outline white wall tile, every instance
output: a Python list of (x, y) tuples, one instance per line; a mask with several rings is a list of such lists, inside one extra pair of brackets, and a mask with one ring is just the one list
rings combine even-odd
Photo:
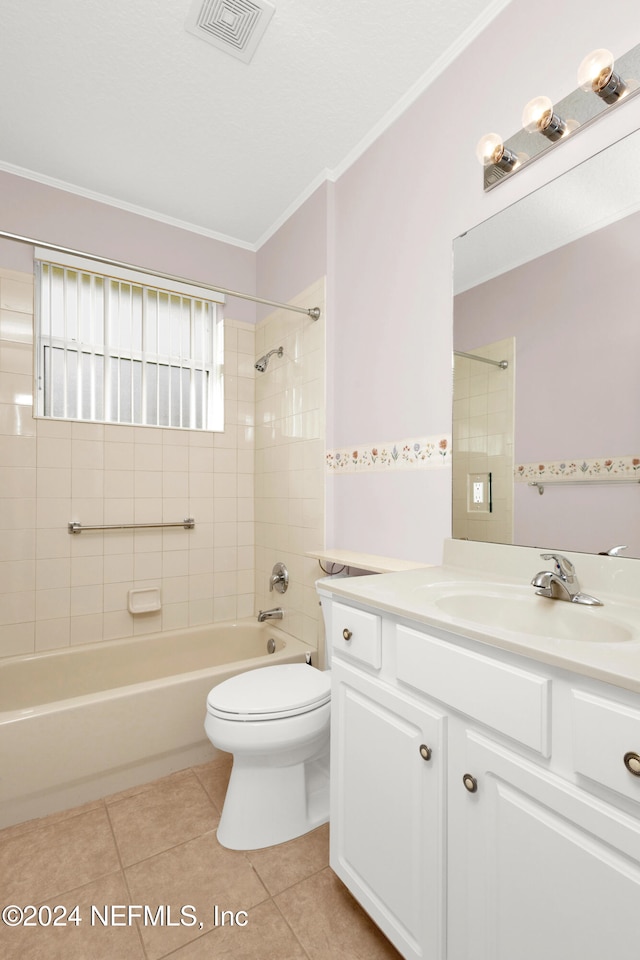
[(155, 444), (142, 444), (136, 443), (134, 446), (134, 466), (136, 471), (161, 471), (163, 468), (163, 449), (161, 445)]
[(55, 619), (41, 620), (36, 621), (35, 626), (35, 650), (39, 652), (62, 647), (68, 646), (70, 638), (70, 621), (69, 617), (64, 617)]
[(35, 599), (35, 619), (44, 620), (69, 617), (70, 611), (70, 587), (58, 587), (56, 588), (37, 589)]
[(72, 467), (75, 469), (81, 468), (94, 469), (103, 469), (104, 465), (104, 443), (100, 440), (74, 439), (72, 445)]
[(37, 429), (36, 422), (32, 416), (32, 411), (30, 407), (25, 405), (2, 403), (0, 406), (0, 435), (7, 436), (12, 436), (35, 437)]
[(189, 600), (189, 576), (174, 576), (163, 578), (162, 596), (163, 604), (184, 602)]
[(71, 584), (71, 560), (67, 557), (59, 557), (57, 558), (38, 559), (35, 561), (36, 567), (36, 572), (35, 585), (37, 590), (68, 588)]
[(20, 374), (32, 378), (33, 374), (33, 353), (30, 344), (24, 343), (9, 342), (0, 339), (0, 372)]
[(70, 622), (70, 645), (100, 642), (103, 638), (103, 613), (92, 614), (77, 616), (73, 617)]
[(33, 621), (27, 622), (7, 624), (0, 624), (0, 656), (14, 656), (32, 653), (35, 649), (34, 645), (35, 639), (35, 625)]
[(71, 498), (71, 470), (66, 468), (62, 469), (43, 467), (37, 467), (37, 496), (40, 498)]
[(0, 497), (19, 498), (34, 498), (36, 495), (36, 467), (10, 467), (0, 466)]
[(133, 616), (125, 609), (105, 612), (103, 618), (103, 640), (119, 639), (133, 635)]
[(93, 556), (89, 557), (79, 557), (71, 559), (71, 586), (74, 587), (86, 585), (102, 585), (104, 582), (104, 560), (103, 556)]
[[(104, 446), (104, 466), (105, 470), (126, 470), (133, 471), (135, 463), (135, 448), (133, 443), (107, 441)], [(127, 428), (117, 427), (107, 427), (107, 430), (121, 430)]]
[(70, 594), (71, 613), (72, 617), (104, 612), (103, 611), (103, 588), (102, 584), (90, 585), (72, 586)]
[(31, 314), (33, 310), (34, 289), (33, 282), (28, 280), (10, 279), (3, 277), (0, 286), (0, 308), (17, 311), (27, 314)]
[(26, 313), (0, 308), (0, 337), (5, 341), (20, 342), (31, 344), (33, 340), (33, 323), (32, 316)]
[(189, 624), (189, 605), (187, 601), (180, 603), (167, 603), (163, 604), (162, 613), (162, 630), (167, 631), (186, 628)]

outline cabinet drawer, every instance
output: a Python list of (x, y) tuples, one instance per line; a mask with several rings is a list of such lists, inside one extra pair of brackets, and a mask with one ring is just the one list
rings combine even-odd
[(356, 609), (335, 601), (332, 605), (331, 624), (331, 637), (333, 653), (347, 656), (355, 661), (367, 664), (377, 669), (381, 667), (381, 618), (376, 615)]
[[(633, 708), (580, 691), (572, 690), (573, 739), (574, 771), (591, 779), (630, 798), (640, 802), (640, 776), (634, 775), (625, 765), (625, 755), (635, 752), (640, 758), (640, 711)], [(633, 757), (628, 760), (631, 770), (639, 768)]]
[(413, 687), (546, 756), (550, 755), (550, 727), (549, 716), (550, 680), (534, 673), (492, 660), (484, 656), (409, 628), (397, 626), (397, 676), (400, 681)]

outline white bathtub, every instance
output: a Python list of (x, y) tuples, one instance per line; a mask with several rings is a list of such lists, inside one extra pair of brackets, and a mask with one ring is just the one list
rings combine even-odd
[[(224, 623), (0, 660), (0, 827), (71, 807), (213, 758), (215, 751), (203, 732), (207, 692), (216, 684), (241, 671), (279, 662), (303, 661), (312, 648), (267, 623), (250, 620)], [(275, 640), (275, 653), (267, 653), (268, 639)]]

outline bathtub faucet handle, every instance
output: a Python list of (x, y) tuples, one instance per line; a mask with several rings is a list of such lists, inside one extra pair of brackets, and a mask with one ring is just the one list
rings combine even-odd
[(281, 562), (277, 562), (273, 567), (269, 582), (269, 589), (271, 593), (275, 588), (277, 592), (282, 594), (286, 592), (289, 582), (289, 575), (286, 566)]

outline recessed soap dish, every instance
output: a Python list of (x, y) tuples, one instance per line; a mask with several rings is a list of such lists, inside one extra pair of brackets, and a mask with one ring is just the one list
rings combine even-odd
[(161, 609), (160, 588), (140, 588), (128, 590), (128, 610), (132, 615), (156, 611)]

